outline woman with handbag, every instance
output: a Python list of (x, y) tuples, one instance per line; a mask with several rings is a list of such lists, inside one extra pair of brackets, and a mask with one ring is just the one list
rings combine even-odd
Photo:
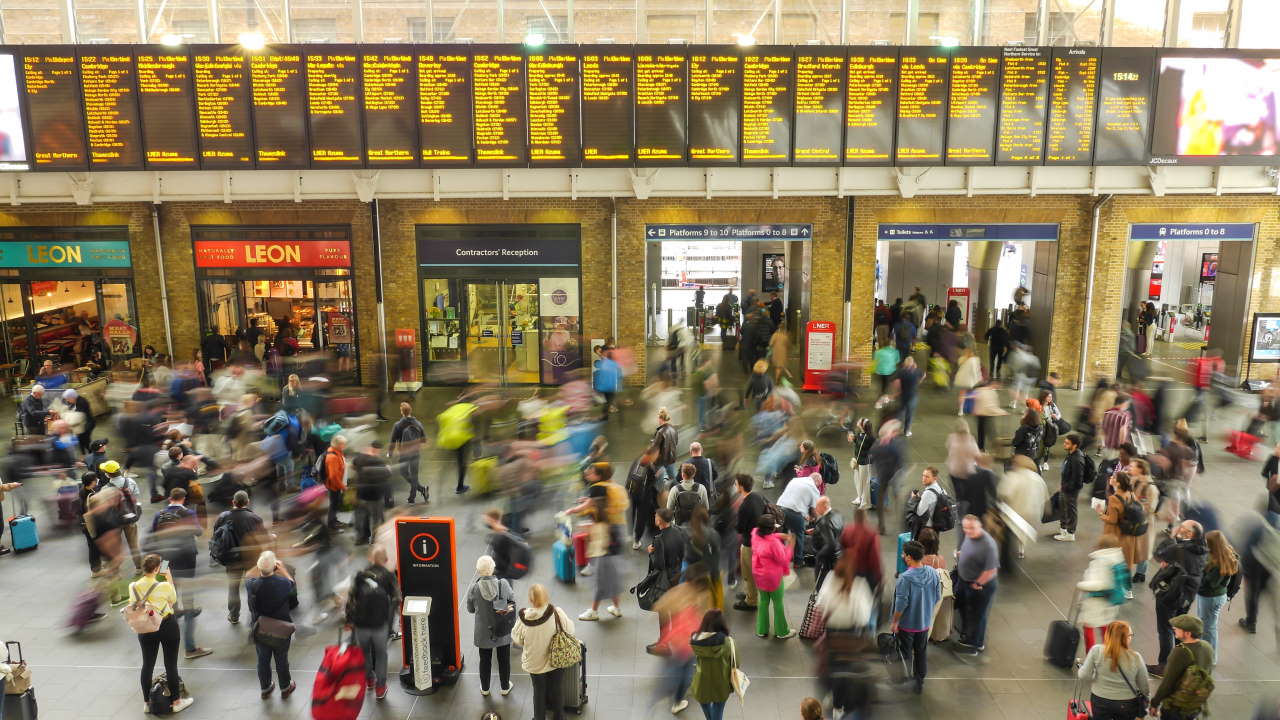
[(466, 597), (467, 611), (476, 615), (473, 638), (480, 659), (479, 672), (482, 696), (489, 696), (493, 655), (497, 655), (501, 695), (506, 696), (513, 688), (511, 681), (510, 651), (512, 642), (512, 630), (516, 621), (516, 609), (513, 590), (507, 579), (494, 577), (496, 564), (492, 557), (485, 555), (478, 558), (476, 565), (477, 578), (468, 591)]
[(245, 585), (251, 617), (251, 634), (257, 654), (257, 669), (262, 699), (268, 699), (277, 686), (271, 681), (271, 666), (273, 657), (280, 685), (282, 698), (288, 698), (297, 687), (291, 678), (288, 657), (294, 627), (290, 611), (298, 606), (296, 584), (283, 564), (272, 551), (263, 551), (258, 559), (255, 568), (246, 573)]
[(734, 672), (737, 668), (736, 648), (721, 610), (712, 608), (705, 613), (697, 632), (692, 635), (690, 643), (695, 661), (693, 676), (688, 695), (700, 705), (706, 720), (722, 720), (727, 699), (734, 693)]
[(512, 633), (513, 643), (522, 647), (521, 665), (523, 670), (530, 674), (533, 687), (533, 720), (545, 720), (549, 706), (553, 720), (565, 720), (564, 674), (574, 663), (569, 661), (573, 652), (568, 646), (571, 641), (581, 660), (581, 649), (573, 635), (574, 627), (567, 614), (561, 609), (550, 604), (549, 593), (540, 583), (530, 586), (528, 598), (530, 606), (519, 611)]
[(142, 650), (141, 683), (144, 699), (144, 712), (149, 713), (151, 709), (149, 698), (153, 682), (152, 676), (159, 651), (163, 649), (165, 674), (169, 689), (169, 697), (173, 698), (172, 712), (180, 712), (193, 704), (193, 698), (181, 696), (181, 678), (178, 671), (178, 656), (180, 644), (180, 631), (174, 612), (178, 597), (172, 582), (157, 577), (163, 560), (158, 554), (149, 554), (143, 558), (142, 567), (143, 576), (129, 585), (130, 605), (124, 610), (131, 626), (136, 624), (131, 614), (143, 609), (152, 623), (157, 615), (160, 619), (151, 632), (139, 632), (138, 639)]
[(1092, 720), (1133, 720), (1146, 716), (1149, 685), (1149, 677), (1142, 656), (1130, 647), (1133, 635), (1131, 626), (1125, 621), (1115, 621), (1106, 626), (1104, 643), (1092, 646), (1078, 672), (1078, 679), (1089, 681), (1093, 713)]

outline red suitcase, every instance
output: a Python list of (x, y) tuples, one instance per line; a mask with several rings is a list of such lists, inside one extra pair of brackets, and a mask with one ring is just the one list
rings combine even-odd
[(1228, 443), (1225, 449), (1229, 452), (1247, 460), (1252, 460), (1253, 458), (1255, 447), (1262, 439), (1247, 432), (1235, 431), (1230, 431), (1228, 434)]
[(314, 680), (311, 713), (313, 720), (355, 720), (362, 708), (366, 692), (365, 665), (364, 653), (359, 646), (340, 642), (340, 645), (329, 645), (324, 650), (321, 664)]
[(584, 568), (588, 565), (587, 548), (587, 540), (588, 534), (585, 530), (580, 532), (575, 532), (573, 536), (573, 541), (575, 561), (576, 566), (580, 569)]

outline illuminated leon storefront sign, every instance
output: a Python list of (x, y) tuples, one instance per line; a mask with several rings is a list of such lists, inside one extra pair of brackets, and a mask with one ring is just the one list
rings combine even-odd
[(216, 268), (289, 267), (321, 268), (330, 267), (351, 267), (350, 242), (342, 240), (239, 241), (198, 241), (194, 243), (195, 262), (198, 267)]
[(127, 268), (131, 266), (129, 243), (125, 241), (93, 241), (45, 242), (20, 241), (0, 243), (0, 268)]

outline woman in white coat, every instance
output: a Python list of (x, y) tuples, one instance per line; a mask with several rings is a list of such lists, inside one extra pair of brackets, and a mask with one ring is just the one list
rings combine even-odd
[(1108, 534), (1101, 537), (1095, 550), (1090, 553), (1090, 562), (1076, 588), (1083, 594), (1079, 619), (1083, 631), (1086, 654), (1096, 642), (1101, 642), (1106, 626), (1118, 619), (1119, 609), (1133, 595), (1130, 588), (1128, 564), (1116, 536)]

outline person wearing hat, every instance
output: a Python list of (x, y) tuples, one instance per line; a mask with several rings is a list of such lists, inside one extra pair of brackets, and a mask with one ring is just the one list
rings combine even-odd
[(84, 457), (82, 461), (88, 471), (97, 474), (100, 470), (100, 465), (107, 460), (105, 449), (109, 442), (107, 438), (101, 438), (90, 443), (88, 452)]
[(1201, 638), (1203, 631), (1203, 623), (1199, 617), (1189, 614), (1182, 614), (1170, 619), (1169, 624), (1178, 643), (1168, 658), (1160, 685), (1150, 700), (1150, 714), (1165, 720), (1196, 720), (1205, 709), (1207, 697), (1192, 697), (1182, 691), (1181, 685), (1187, 673), (1197, 671), (1212, 677), (1215, 660), (1213, 647)]
[(99, 474), (104, 480), (104, 485), (113, 487), (121, 493), (120, 508), (123, 523), (120, 529), (129, 547), (135, 567), (140, 573), (142, 566), (142, 556), (138, 537), (137, 524), (141, 514), (140, 491), (134, 479), (123, 474), (120, 464), (114, 460), (107, 460), (99, 465)]

